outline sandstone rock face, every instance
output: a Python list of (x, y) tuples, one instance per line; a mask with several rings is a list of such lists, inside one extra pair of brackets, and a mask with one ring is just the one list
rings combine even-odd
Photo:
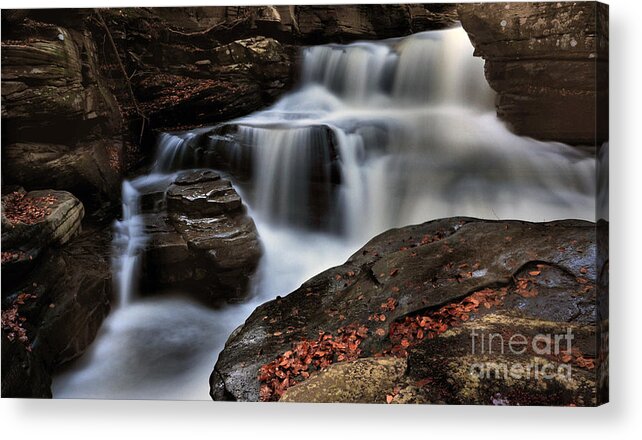
[[(278, 398), (287, 388), (285, 380), (303, 383), (292, 388), (308, 389), (302, 371), (313, 376), (318, 367), (336, 363), (341, 358), (326, 354), (327, 348), (312, 353), (301, 348), (329, 338), (335, 342), (333, 350), (340, 350), (346, 343), (356, 357), (389, 356), (408, 357), (408, 370), (390, 395), (397, 402), (435, 402), (491, 404), (489, 396), (499, 393), (513, 404), (538, 401), (542, 404), (591, 404), (595, 402), (595, 366), (581, 361), (575, 366), (579, 372), (568, 381), (560, 378), (556, 393), (547, 400), (540, 383), (524, 381), (522, 391), (511, 394), (505, 382), (481, 381), (469, 384), (463, 377), (448, 376), (451, 364), (462, 370), (473, 364), (469, 332), (464, 333), (462, 325), (474, 325), (486, 318), (488, 328), (522, 331), (528, 336), (536, 329), (554, 329), (553, 333), (564, 333), (570, 326), (582, 341), (587, 341), (595, 332), (596, 273), (603, 269), (596, 264), (595, 224), (579, 221), (561, 221), (539, 224), (514, 221), (484, 221), (467, 218), (452, 218), (392, 230), (375, 237), (344, 264), (315, 276), (289, 295), (261, 305), (229, 339), (215, 366), (210, 382), (213, 400), (257, 401), (265, 396)], [(315, 384), (315, 390), (301, 394), (301, 399), (330, 399)], [(572, 356), (597, 356), (586, 343), (580, 342)], [(338, 340), (348, 326), (357, 326), (360, 337)], [(334, 396), (346, 396), (336, 389), (338, 379), (326, 382), (320, 378), (311, 384), (327, 383)], [(450, 344), (442, 341), (453, 334), (449, 332), (460, 331), (462, 336)], [(518, 360), (529, 363), (538, 356), (528, 352)], [(345, 374), (346, 388), (350, 387), (349, 374)], [(294, 375), (294, 368), (304, 368)], [(438, 378), (436, 386), (430, 377)], [(260, 368), (274, 362), (269, 368)]]
[(458, 6), (459, 17), (475, 48), (475, 54), (486, 59), (486, 76), (492, 88), (498, 92), (497, 113), (519, 134), (545, 140), (551, 140), (574, 144), (598, 146), (608, 139), (608, 6), (590, 2), (528, 3), (513, 3), (462, 4)]
[[(86, 231), (60, 249), (50, 247), (40, 258), (41, 264), (26, 278), (22, 278), (8, 285), (5, 279), (6, 270), (3, 264), (2, 380), (2, 397), (51, 397), (51, 373), (57, 368), (82, 354), (95, 337), (102, 322), (109, 312), (111, 295), (110, 240), (109, 228)], [(24, 333), (24, 338), (20, 338), (20, 330), (11, 324), (17, 322)]]
[(230, 35), (228, 38), (251, 34), (268, 36), (289, 41), (299, 41), (308, 44), (349, 41), (356, 39), (377, 39), (405, 35), (426, 30), (443, 28), (455, 25), (457, 21), (456, 7), (452, 4), (436, 4), (351, 5), (291, 5), (187, 8), (158, 8), (153, 11), (165, 19), (172, 22), (175, 28), (196, 32), (221, 33), (226, 29)]
[(292, 16), (282, 9), (287, 7), (275, 7), (281, 18), (286, 17), (284, 21), (291, 24), (300, 33), (301, 37), (310, 42), (347, 41), (358, 39), (379, 39), (405, 35), (430, 29), (435, 29), (452, 26), (456, 23), (457, 17), (454, 5), (438, 4), (414, 4), (402, 5), (346, 5), (341, 7), (333, 6), (295, 6)]
[(106, 194), (118, 187), (118, 174), (114, 172), (109, 153), (112, 147), (108, 141), (94, 141), (86, 145), (80, 145), (73, 147), (67, 145), (27, 142), (10, 144), (3, 147), (4, 159), (9, 165), (4, 172), (5, 178), (10, 181), (17, 182), (24, 186), (35, 189), (51, 186), (71, 191), (82, 198), (91, 198), (95, 191)]
[(2, 116), (12, 124), (20, 125), (22, 129), (27, 130), (41, 127), (39, 120), (52, 125), (61, 120), (84, 121), (99, 118), (108, 119), (112, 116), (108, 104), (101, 95), (97, 84), (92, 84), (87, 87), (83, 86), (83, 55), (81, 51), (94, 50), (94, 47), (81, 47), (89, 43), (80, 37), (80, 41), (76, 42), (69, 31), (61, 27), (45, 27), (36, 39), (27, 43), (8, 41), (4, 42), (2, 53), (2, 78), (4, 82)]
[(256, 268), (262, 252), (256, 228), (252, 219), (246, 215), (241, 199), (228, 180), (223, 178), (214, 170), (197, 170), (181, 173), (167, 190), (166, 202), (167, 211), (151, 213), (146, 216), (147, 230), (150, 238), (145, 257), (145, 277), (149, 283), (164, 286), (192, 286), (211, 304), (239, 300), (247, 294), (249, 278)]
[(107, 87), (99, 70), (96, 47), (88, 34), (54, 24), (35, 22), (23, 16), (14, 22), (6, 23), (7, 30), (2, 41), (2, 71), (3, 173), (7, 183), (19, 184), (30, 189), (49, 188), (72, 190), (91, 205), (98, 205), (100, 201), (112, 198), (118, 185), (118, 158), (123, 142), (117, 138), (121, 129), (121, 117), (116, 100)]

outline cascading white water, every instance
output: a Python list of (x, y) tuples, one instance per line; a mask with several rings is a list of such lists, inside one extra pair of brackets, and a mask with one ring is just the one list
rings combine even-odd
[(176, 136), (165, 134), (161, 134), (158, 144), (159, 146), (149, 174), (130, 180), (123, 181), (122, 189), (123, 220), (115, 222), (113, 243), (114, 247), (112, 266), (117, 285), (119, 303), (121, 307), (129, 304), (136, 289), (141, 256), (147, 241), (145, 231), (144, 218), (141, 211), (140, 200), (143, 193), (155, 190), (164, 191), (173, 179), (172, 167), (180, 158), (183, 143), (189, 140), (194, 135)]
[[(333, 194), (327, 213), (349, 240), (363, 241), (388, 228), (454, 215), (464, 215), (487, 218), (510, 218), (540, 221), (562, 218), (594, 219), (595, 162), (593, 158), (563, 144), (542, 142), (514, 135), (495, 117), (493, 104), (494, 94), (484, 79), (482, 59), (472, 57), (472, 47), (465, 32), (459, 28), (445, 31), (421, 33), (407, 38), (344, 46), (332, 45), (312, 47), (304, 52), (303, 83), (297, 91), (283, 98), (271, 108), (237, 120), (239, 144), (254, 151), (256, 174), (253, 205), (271, 209), (271, 219), (287, 224), (314, 205), (315, 201), (310, 195), (311, 170), (320, 167), (314, 162), (330, 162), (330, 156), (336, 153), (341, 183), (337, 187), (332, 185), (329, 168), (321, 179)], [(322, 149), (325, 155), (311, 154)]]
[[(455, 215), (540, 221), (567, 218), (594, 219), (595, 160), (564, 144), (541, 142), (513, 135), (494, 115), (493, 95), (484, 78), (482, 61), (472, 56), (472, 46), (461, 28), (384, 41), (310, 47), (304, 51), (300, 88), (286, 95), (270, 108), (226, 124), (234, 129), (221, 134), (221, 127), (161, 136), (153, 172), (123, 184), (123, 221), (116, 224), (114, 269), (123, 306), (109, 317), (91, 351), (73, 370), (55, 378), (54, 397), (79, 397), (208, 399), (207, 378), (229, 333), (260, 303), (291, 291), (316, 273), (345, 261), (351, 253), (376, 234), (390, 228)], [(223, 149), (233, 168), (251, 159), (249, 181), (235, 183), (256, 223), (265, 251), (253, 283), (254, 295), (249, 302), (213, 312), (183, 299), (159, 298), (132, 301), (137, 276), (136, 267), (146, 239), (140, 213), (140, 195), (152, 189), (167, 187), (175, 168), (207, 166), (206, 154)]]

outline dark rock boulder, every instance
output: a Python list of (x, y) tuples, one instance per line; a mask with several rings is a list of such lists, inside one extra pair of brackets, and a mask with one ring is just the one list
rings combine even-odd
[(145, 254), (144, 271), (147, 284), (161, 286), (190, 286), (210, 304), (219, 304), (223, 301), (237, 301), (246, 296), (249, 278), (256, 268), (262, 252), (255, 224), (246, 213), (240, 197), (227, 179), (223, 179), (218, 173), (212, 170), (195, 170), (181, 173), (167, 190), (166, 200), (167, 210), (159, 213), (150, 213), (144, 217), (149, 240)]
[(518, 134), (545, 140), (553, 140), (573, 144), (598, 146), (608, 139), (608, 6), (594, 2), (520, 3), (459, 4), (458, 11), (461, 22), (475, 47), (475, 55), (486, 59), (486, 77), (490, 85), (498, 93), (497, 112)]
[[(3, 287), (2, 314), (2, 397), (51, 397), (51, 375), (56, 369), (81, 355), (94, 339), (110, 308), (111, 293), (110, 250), (110, 228), (87, 230), (62, 248), (49, 248), (41, 257), (42, 263), (31, 273), (9, 290)], [(1, 273), (6, 273), (4, 266)]]
[[(540, 224), (516, 221), (484, 221), (466, 218), (452, 218), (392, 230), (375, 237), (344, 264), (315, 276), (290, 295), (262, 304), (229, 339), (216, 364), (211, 379), (211, 395), (216, 400), (258, 401), (278, 398), (288, 386), (344, 358), (380, 356), (408, 356), (409, 372), (430, 367), (432, 354), (420, 355), (413, 352), (438, 340), (448, 330), (492, 312), (501, 314), (508, 328), (552, 328), (565, 331), (567, 324), (586, 335), (595, 330), (595, 291), (596, 255), (595, 224), (581, 221), (559, 221)], [(453, 388), (449, 395), (410, 393), (416, 385), (410, 380), (398, 385), (405, 390), (401, 401), (446, 401), (463, 403)], [(584, 390), (580, 393), (551, 398), (548, 404), (591, 403)], [(458, 345), (441, 354), (454, 357), (471, 346)], [(480, 392), (469, 402), (486, 403), (487, 392)], [(435, 326), (418, 337), (418, 322)], [(421, 383), (426, 377), (411, 374), (410, 378)], [(520, 403), (514, 395), (512, 404)], [(315, 353), (311, 346), (321, 347)]]

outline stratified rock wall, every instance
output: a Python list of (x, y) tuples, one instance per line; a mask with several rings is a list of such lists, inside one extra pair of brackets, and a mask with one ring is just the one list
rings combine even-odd
[(458, 10), (461, 22), (475, 47), (475, 54), (486, 59), (486, 76), (492, 88), (498, 92), (497, 113), (518, 134), (540, 139), (593, 146), (599, 146), (608, 139), (608, 6), (594, 2), (515, 3), (460, 4)]
[(2, 125), (3, 183), (15, 183), (30, 189), (62, 189), (72, 191), (90, 206), (99, 208), (101, 201), (112, 199), (118, 187), (118, 153), (122, 148), (120, 136), (121, 118), (115, 97), (108, 89), (98, 69), (98, 54), (93, 41), (87, 33), (49, 23), (40, 23), (24, 18), (18, 27), (9, 22), (2, 41)]

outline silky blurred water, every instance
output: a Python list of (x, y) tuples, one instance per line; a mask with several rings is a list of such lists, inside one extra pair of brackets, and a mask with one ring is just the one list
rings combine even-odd
[[(120, 300), (87, 354), (53, 381), (53, 397), (180, 399), (208, 399), (208, 378), (229, 334), (262, 302), (295, 290), (301, 283), (324, 270), (342, 263), (371, 237), (390, 228), (445, 217), (461, 215), (493, 219), (520, 219), (538, 221), (571, 218), (595, 220), (595, 159), (566, 145), (515, 136), (494, 114), (494, 94), (484, 79), (483, 61), (472, 56), (473, 49), (463, 29), (451, 29), (385, 41), (311, 47), (304, 51), (300, 86), (270, 108), (231, 122), (237, 129), (232, 136), (235, 148), (249, 148), (252, 153), (252, 173), (248, 182), (234, 182), (257, 226), (265, 251), (252, 283), (252, 297), (247, 303), (213, 311), (191, 302), (178, 292), (169, 296), (140, 299), (136, 297), (139, 258), (146, 241), (139, 215), (140, 193), (169, 185), (173, 170), (201, 164), (203, 137), (210, 136), (207, 129), (160, 136), (153, 173), (123, 184), (123, 219), (115, 225), (114, 270)], [(313, 221), (304, 214), (311, 212), (320, 194), (329, 198), (322, 222)], [(324, 166), (334, 161), (340, 178), (332, 177), (337, 171)]]

